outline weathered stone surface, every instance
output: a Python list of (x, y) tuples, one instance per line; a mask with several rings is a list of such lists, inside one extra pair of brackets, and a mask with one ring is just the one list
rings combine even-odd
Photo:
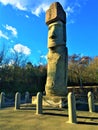
[[(67, 97), (63, 97), (62, 99), (62, 97), (54, 96), (43, 96), (43, 98), (42, 105), (45, 106), (50, 106), (55, 107), (62, 108), (66, 106), (67, 106)], [(37, 104), (37, 100), (36, 96), (32, 96), (32, 104), (35, 105)], [(66, 96), (66, 95), (65, 94), (65, 96)]]
[(0, 108), (1, 108), (5, 107), (5, 93), (3, 92), (1, 92), (0, 97)]
[(49, 24), (48, 29), (48, 45), (49, 49), (51, 47), (62, 45), (65, 45), (66, 43), (66, 36), (65, 31), (66, 33), (65, 28), (65, 24), (60, 21), (56, 21), (56, 22)]
[(36, 114), (42, 114), (42, 97), (43, 99), (42, 94), (43, 93), (39, 92), (37, 94), (37, 99), (36, 110)]
[(54, 22), (54, 21), (58, 21), (59, 20), (63, 22), (64, 23), (66, 23), (66, 14), (63, 9), (59, 2), (54, 2), (56, 3), (53, 3), (47, 11), (46, 14), (46, 23), (47, 25)]
[(88, 102), (89, 112), (95, 112), (94, 97), (94, 96), (92, 92), (88, 92)]
[(74, 93), (71, 93), (71, 91), (68, 95), (68, 111), (69, 119), (68, 123), (76, 123), (77, 122), (76, 113), (76, 103)]
[(56, 96), (47, 96), (43, 97), (43, 106), (50, 106), (58, 108), (62, 108), (66, 106), (67, 106), (67, 98), (65, 96), (64, 98)]
[(49, 49), (48, 58), (48, 67), (47, 74), (46, 89), (46, 95), (64, 96), (67, 94), (67, 79), (66, 81), (67, 73), (67, 68), (68, 64), (67, 59), (68, 61), (67, 48), (64, 46), (59, 46), (52, 49)]
[(21, 96), (21, 95), (18, 91), (15, 95), (15, 110), (20, 109)]
[(47, 78), (46, 84), (45, 89), (46, 87), (46, 95), (48, 96), (52, 95), (53, 96), (65, 96), (67, 93), (67, 80), (68, 62), (68, 53), (66, 45), (66, 25), (65, 27), (66, 19), (66, 15), (61, 5), (57, 2), (56, 2), (52, 4), (49, 9), (46, 13), (46, 22), (48, 26), (48, 45), (49, 51), (47, 56), (48, 58)]

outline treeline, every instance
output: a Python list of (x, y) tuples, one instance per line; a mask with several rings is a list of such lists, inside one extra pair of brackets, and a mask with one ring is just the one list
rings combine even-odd
[[(14, 53), (13, 59), (9, 59), (10, 63), (11, 62), (10, 64), (6, 58), (5, 60), (3, 53), (1, 53), (0, 56), (0, 92), (3, 91), (7, 93), (15, 93), (18, 91), (22, 93), (24, 93), (27, 91), (28, 91), (33, 94), (34, 94), (39, 91), (43, 91), (45, 90), (45, 86), (47, 73), (47, 65), (34, 65), (30, 62), (25, 61), (28, 59), (22, 54)], [(75, 54), (68, 57), (68, 86), (74, 86), (78, 85), (78, 86), (93, 85), (98, 85), (98, 57), (90, 58), (92, 57), (85, 56), (81, 57), (80, 55)]]
[(73, 54), (75, 55), (69, 56), (68, 63), (68, 85), (73, 85), (71, 86), (75, 85), (82, 86), (88, 85), (90, 86), (94, 85), (98, 85), (98, 56), (97, 56), (93, 58), (92, 58), (88, 56), (84, 56), (82, 57), (79, 55)]
[(45, 90), (46, 74), (46, 67), (44, 66), (33, 66), (29, 61), (25, 67), (13, 66), (5, 66), (1, 68), (0, 69), (0, 91), (3, 91), (7, 93), (16, 93), (17, 91), (22, 93), (26, 93), (24, 92), (28, 91), (33, 94), (34, 94), (39, 91), (43, 91)]

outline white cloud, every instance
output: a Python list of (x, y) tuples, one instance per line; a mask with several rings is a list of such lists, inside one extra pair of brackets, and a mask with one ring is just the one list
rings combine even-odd
[[(20, 10), (27, 10), (23, 3), (24, 2), (20, 0), (0, 0), (0, 2), (4, 5), (8, 5), (9, 4), (16, 8)], [(26, 0), (24, 0), (25, 3)]]
[(47, 55), (41, 55), (40, 58), (48, 60), (47, 59)]
[(74, 12), (73, 7), (68, 6), (65, 10), (66, 12), (67, 17)]
[(16, 37), (17, 36), (17, 32), (16, 28), (13, 27), (6, 24), (5, 26), (6, 30), (7, 30), (11, 31), (12, 35)]
[(38, 16), (42, 13), (40, 12), (45, 12), (49, 7), (49, 5), (47, 4), (42, 4), (40, 5), (36, 8), (32, 10), (32, 14), (36, 14), (34, 15)]
[(39, 65), (43, 65), (47, 63), (47, 55), (41, 55), (40, 58)]
[(12, 48), (10, 48), (10, 51), (11, 53), (15, 53), (15, 50)]
[[(48, 1), (44, 0), (36, 0), (38, 1), (30, 0), (0, 0), (1, 3), (6, 6), (7, 5), (9, 4), (10, 5), (15, 8), (20, 9), (18, 10), (28, 11), (37, 16), (39, 16), (41, 13), (46, 11), (49, 7), (51, 3), (55, 2), (55, 0), (46, 0)], [(58, 3), (59, 1), (62, 5), (63, 6), (64, 6), (67, 0), (58, 0)]]
[(27, 15), (24, 16), (27, 18), (29, 18), (29, 16)]
[(47, 55), (42, 53), (42, 51), (40, 50), (36, 51), (40, 54), (39, 59), (39, 63), (37, 64), (41, 65), (45, 65), (47, 62)]
[[(38, 16), (43, 12), (44, 12), (48, 9), (51, 4), (52, 3), (56, 1), (54, 0), (36, 0), (38, 1), (32, 0), (0, 0), (0, 1), (3, 5), (7, 5), (10, 4), (11, 6), (20, 10), (30, 12), (35, 15)], [(88, 0), (58, 0), (58, 3), (59, 1), (65, 10), (66, 10), (68, 18), (71, 14), (72, 15), (78, 12), (78, 11), (81, 7), (82, 6), (86, 3), (87, 3)], [(27, 17), (28, 19), (28, 16)]]
[(9, 38), (7, 35), (2, 32), (2, 30), (0, 30), (0, 37), (8, 40)]
[(30, 55), (31, 53), (31, 51), (28, 47), (21, 44), (16, 44), (13, 49), (14, 50), (19, 53), (22, 53), (26, 55)]
[(14, 65), (15, 62), (12, 58), (9, 62), (9, 66), (10, 66)]
[(69, 24), (74, 24), (76, 22), (72, 19), (71, 19), (67, 22), (67, 26)]
[[(53, 2), (55, 2), (55, 0), (47, 0), (49, 1), (43, 0), (38, 0), (38, 1), (35, 7), (33, 8), (32, 9), (32, 14), (37, 15), (35, 16), (39, 16), (42, 12), (46, 12), (46, 11)], [(68, 0), (58, 0), (58, 2), (60, 2), (63, 7), (66, 5), (66, 1)]]
[[(17, 37), (17, 31), (16, 28), (13, 27), (6, 24), (6, 25), (2, 25), (3, 26), (3, 31), (2, 30), (0, 30), (0, 38), (3, 38), (7, 40), (11, 39), (12, 37)], [(10, 35), (11, 32), (11, 35)], [(11, 36), (13, 36), (11, 37)], [(12, 40), (11, 40), (12, 41)]]
[(27, 10), (27, 8), (22, 6), (21, 3), (17, 2), (15, 5), (17, 9), (18, 8), (20, 10), (25, 10), (23, 11)]

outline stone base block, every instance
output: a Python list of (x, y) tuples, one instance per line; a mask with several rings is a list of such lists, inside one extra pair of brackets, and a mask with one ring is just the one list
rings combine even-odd
[[(54, 107), (63, 108), (67, 106), (67, 97), (58, 97), (54, 96), (54, 97), (43, 96), (43, 106), (47, 106)], [(37, 100), (36, 96), (32, 96), (32, 104), (36, 104)]]

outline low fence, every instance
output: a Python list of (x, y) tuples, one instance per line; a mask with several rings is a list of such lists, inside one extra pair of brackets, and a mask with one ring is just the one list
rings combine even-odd
[(94, 95), (94, 99), (97, 100), (98, 98), (98, 86), (82, 86), (84, 87), (76, 86), (69, 86), (68, 88), (68, 92), (73, 92), (77, 98), (87, 98), (87, 95), (90, 90)]
[[(69, 118), (68, 123), (77, 123), (77, 120), (76, 109), (77, 111), (76, 106), (76, 101), (77, 103), (75, 95), (73, 92), (69, 92), (67, 97), (68, 109), (68, 116)], [(4, 92), (3, 91), (0, 95), (0, 108), (1, 108), (5, 107), (6, 103), (6, 101), (10, 102), (14, 102), (12, 101), (16, 102), (14, 103), (15, 107), (14, 109), (16, 110), (21, 109), (21, 95), (18, 91), (15, 95), (15, 99), (14, 100), (12, 99), (8, 99), (8, 97), (6, 97)], [(60, 104), (55, 103), (57, 104), (50, 103), (46, 100), (45, 99), (42, 93), (40, 92), (38, 92), (36, 98), (37, 99), (36, 102), (36, 114), (43, 114), (43, 109), (44, 111), (43, 106), (43, 101), (44, 101), (50, 105), (50, 106), (54, 106), (55, 104), (55, 107), (58, 106), (62, 107), (62, 102), (63, 104), (64, 100), (60, 100), (62, 101), (58, 103)], [(87, 99), (88, 103), (87, 101), (89, 111), (90, 113), (95, 112), (96, 112), (96, 109), (94, 99), (94, 94), (92, 92), (88, 92), (87, 97)], [(29, 92), (26, 92), (25, 95), (25, 102), (23, 103), (29, 103)]]
[[(88, 100), (88, 95), (87, 97), (88, 93), (88, 92), (92, 92), (94, 96), (94, 100), (95, 102), (98, 101), (98, 86), (92, 86), (94, 87), (90, 86), (87, 86), (80, 88), (80, 86), (70, 87), (72, 86), (68, 87), (68, 93), (73, 92), (75, 95), (76, 101), (82, 102), (83, 101), (84, 103), (84, 100), (87, 104)], [(16, 105), (15, 104), (15, 96), (13, 97), (8, 96), (3, 92), (1, 92), (0, 97), (0, 106), (1, 108), (4, 107), (8, 107)], [(21, 104), (28, 103), (29, 102), (30, 104), (32, 99), (30, 99), (30, 95), (29, 92), (26, 92), (24, 98), (21, 98)], [(51, 106), (52, 106), (51, 102), (50, 102), (44, 98), (42, 99), (49, 104), (51, 104)], [(57, 103), (58, 107), (60, 104), (58, 105)]]
[[(16, 92), (15, 97), (12, 97), (7, 95), (3, 92), (1, 92), (0, 97), (0, 108), (6, 107), (10, 107), (15, 105), (15, 101), (16, 95), (17, 94)], [(26, 92), (25, 95), (25, 97), (20, 99), (21, 100), (21, 104), (28, 103), (30, 102), (30, 98), (29, 95), (30, 97), (29, 92)]]

